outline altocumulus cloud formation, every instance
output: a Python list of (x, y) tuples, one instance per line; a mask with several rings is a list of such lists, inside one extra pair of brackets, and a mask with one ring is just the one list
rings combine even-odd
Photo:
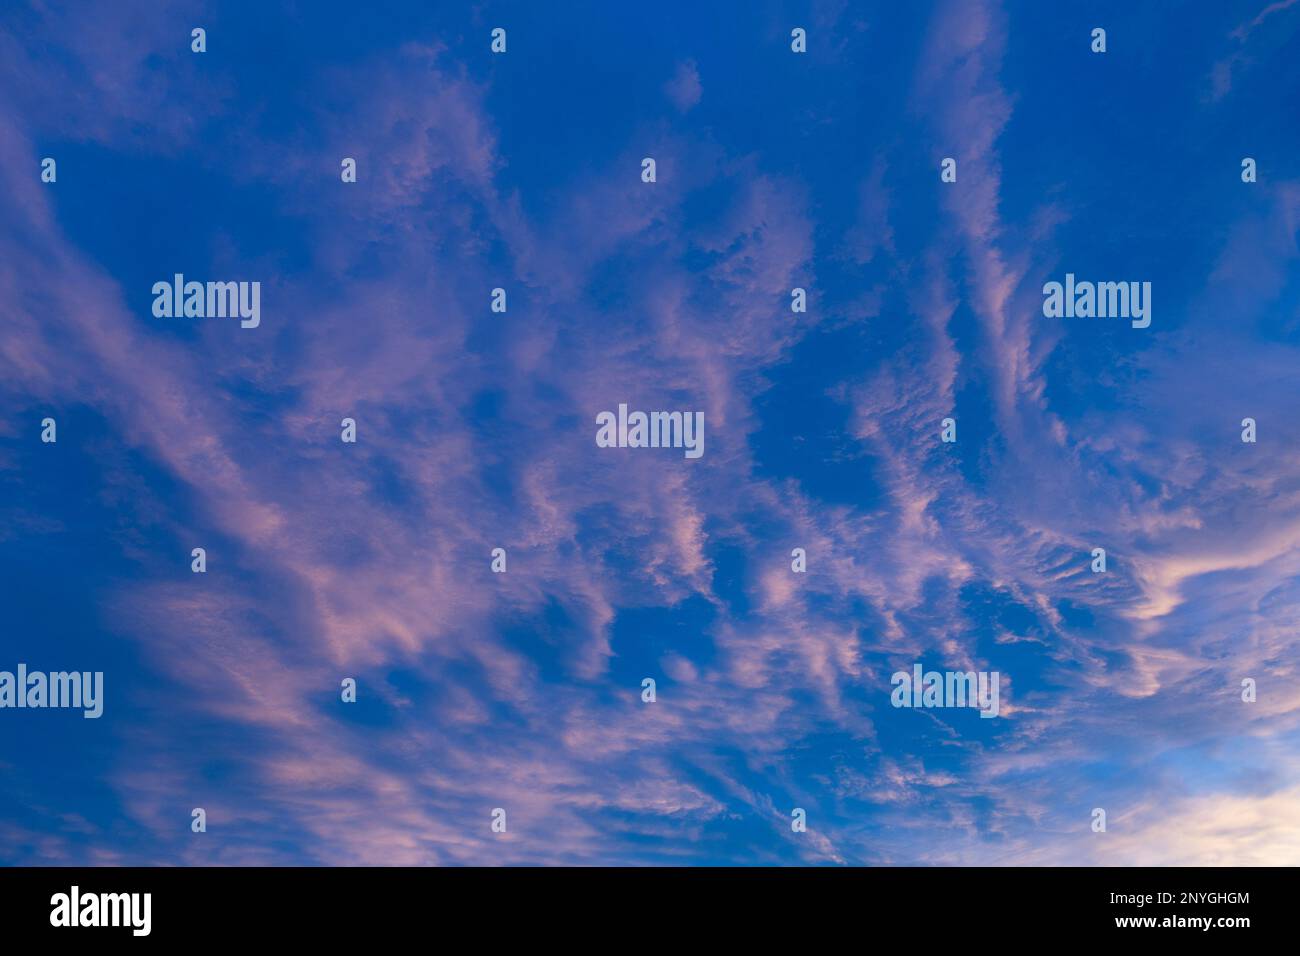
[[(924, 4), (762, 3), (706, 14), (694, 3), (564, 9), (525, 3), (427, 10), (425, 4), (10, 4), (0, 17), (0, 541), (5, 621), (0, 670), (102, 673), (102, 716), (42, 708), (0, 709), (0, 861), (11, 863), (529, 864), (1300, 863), (1300, 594), (1299, 173), (1294, 56), (1300, 5), (1211, 4), (1173, 31), (1153, 8), (978, 2)], [(1043, 286), (1065, 277), (1150, 283), (1151, 323), (1043, 313)], [(596, 445), (596, 415), (619, 406), (701, 415), (705, 451)], [(891, 706), (891, 674), (925, 670), (1000, 674), (999, 710)], [(258, 323), (210, 308), (158, 316), (152, 288), (174, 278), (259, 285)]]

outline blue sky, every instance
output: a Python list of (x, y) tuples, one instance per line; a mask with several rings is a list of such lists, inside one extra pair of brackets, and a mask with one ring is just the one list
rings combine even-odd
[[(57, 710), (0, 710), (0, 861), (11, 864), (1211, 864), (1300, 862), (1297, 638), (1300, 529), (1297, 102), (1300, 2), (1133, 4), (952, 3), (10, 4), (0, 16), (0, 579), (4, 600), (0, 669), (104, 671), (104, 717)], [(595, 415), (620, 404), (704, 412), (706, 452), (596, 447)], [(891, 707), (891, 673), (925, 668), (1000, 673), (1002, 714)], [(261, 281), (262, 323), (152, 315), (153, 283), (186, 278)], [(1070, 272), (1085, 280), (1151, 282), (1152, 321), (1044, 317), (1042, 286)], [(190, 572), (191, 548), (207, 549), (207, 573)], [(357, 420), (358, 442), (339, 441), (341, 418)], [(341, 158), (357, 159), (357, 183), (340, 181)], [(957, 419), (957, 443), (938, 440), (944, 417)], [(57, 419), (58, 443), (40, 442), (44, 417)], [(792, 28), (807, 30), (808, 53), (790, 51)], [(808, 312), (790, 312), (794, 287), (808, 290)], [(490, 52), (492, 28), (507, 30), (507, 53)], [(190, 832), (193, 807), (207, 810), (207, 833)], [(1258, 421), (1258, 442), (1241, 442), (1242, 418)], [(339, 700), (343, 677), (357, 679), (357, 702)], [(192, 28), (207, 30), (207, 52), (190, 52)], [(1092, 28), (1107, 30), (1107, 52), (1090, 52)], [(957, 182), (939, 181), (944, 157), (957, 159)], [(57, 182), (41, 182), (42, 158), (57, 159)]]

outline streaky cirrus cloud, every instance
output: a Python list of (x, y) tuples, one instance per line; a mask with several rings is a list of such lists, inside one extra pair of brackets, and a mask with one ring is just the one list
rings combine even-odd
[[(899, 10), (819, 6), (806, 58), (790, 53), (784, 19), (769, 12), (719, 36), (692, 34), (685, 6), (647, 36), (616, 13), (509, 10), (511, 51), (494, 59), (478, 19), (424, 10), (356, 32), (348, 10), (18, 8), (5, 14), (0, 122), (1, 467), (6, 491), (0, 539), (13, 592), (5, 660), (105, 670), (110, 704), (99, 723), (31, 711), (0, 755), (7, 779), (1, 859), (8, 863), (427, 864), (994, 864), (1293, 863), (1297, 559), (1295, 184), (1284, 92), (1258, 92), (1251, 109), (1199, 98), (1198, 78), (1248, 38), (1220, 31), (1184, 48), (1120, 7), (1107, 13), (1111, 39), (1141, 37), (1148, 59), (1087, 53), (1087, 29), (1065, 15), (988, 2)], [(1157, 182), (1162, 133), (1126, 116), (1077, 148), (1055, 136), (1063, 101), (1090, 118), (1142, 83), (1187, 143), (1229, 136), (1270, 163), (1255, 185), (1195, 154), (1177, 185)], [(1154, 281), (1153, 326), (1043, 318), (1041, 284), (1065, 273)], [(1001, 715), (892, 708), (890, 675), (913, 665), (1001, 673)], [(152, 317), (148, 289), (174, 275), (262, 281), (262, 323)], [(706, 454), (596, 447), (595, 414), (619, 406), (703, 411)], [(1192, 194), (1203, 230), (1170, 230)], [(188, 31), (202, 13), (210, 52), (190, 54)], [(58, 418), (59, 443), (41, 446), (38, 422)], [(58, 182), (39, 181), (41, 157), (58, 157)], [(568, 57), (576, 17), (593, 41)], [(940, 158), (957, 158), (957, 183), (939, 182)], [(190, 833), (190, 808), (203, 806), (210, 830)], [(1245, 416), (1259, 421), (1259, 443), (1239, 441)], [(209, 571), (190, 574), (190, 548), (202, 546)], [(338, 441), (343, 417), (357, 421), (357, 444)], [(1090, 831), (1092, 808), (1108, 810), (1108, 833)], [(357, 159), (357, 183), (340, 182), (343, 156)], [(357, 703), (339, 701), (343, 677), (357, 679)], [(1105, 575), (1090, 572), (1093, 547), (1109, 552)], [(939, 442), (940, 420), (952, 416), (960, 439)], [(790, 311), (793, 288), (808, 290), (808, 312)], [(791, 832), (793, 808), (808, 811), (808, 833)], [(508, 551), (506, 575), (488, 567), (495, 547)], [(657, 182), (640, 181), (643, 157), (656, 158)], [(506, 834), (488, 827), (496, 807), (509, 812)], [(808, 572), (791, 572), (792, 549), (806, 549)]]

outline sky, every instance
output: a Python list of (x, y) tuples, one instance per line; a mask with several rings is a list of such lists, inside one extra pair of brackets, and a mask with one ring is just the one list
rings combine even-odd
[[(0, 709), (0, 863), (11, 865), (1223, 865), (1300, 863), (1300, 133), (1300, 2), (1012, 2), (478, 3), (16, 3), (0, 10), (0, 670), (103, 672), (103, 716), (67, 709)], [(596, 415), (619, 407), (702, 412), (705, 453), (597, 445)], [(892, 673), (925, 670), (998, 672), (1001, 712), (892, 706)], [(154, 315), (152, 286), (179, 273), (195, 281), (259, 281), (261, 320)], [(1081, 280), (1150, 282), (1151, 322), (1043, 315), (1044, 283)]]

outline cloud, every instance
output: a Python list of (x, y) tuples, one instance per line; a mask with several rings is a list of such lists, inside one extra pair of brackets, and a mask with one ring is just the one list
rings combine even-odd
[[(276, 92), (294, 124), (246, 106), (261, 95), (234, 72), (205, 77), (185, 55), (153, 54), (175, 38), (155, 22), (116, 58), (109, 14), (95, 35), (41, 14), (33, 38), (73, 37), (39, 64), (62, 90), (87, 73), (66, 120), (11, 84), (0, 109), (0, 176), (12, 211), (0, 233), (0, 394), (15, 414), (3, 421), (6, 543), (57, 552), (84, 514), (42, 511), (39, 487), (56, 476), (29, 454), (31, 409), (92, 410), (98, 436), (85, 471), (105, 563), (85, 572), (97, 624), (133, 656), (114, 673), (113, 765), (85, 770), (107, 794), (96, 809), (39, 788), (23, 760), (5, 760), (35, 791), (4, 842), (13, 861), (439, 864), (691, 862), (940, 863), (1126, 860), (1218, 860), (1231, 851), (1230, 813), (1248, 819), (1247, 859), (1284, 858), (1289, 767), (1251, 795), (1233, 789), (1245, 765), (1212, 762), (1196, 793), (1176, 767), (1118, 788), (1144, 768), (1227, 741), (1271, 746), (1294, 729), (1296, 462), (1283, 414), (1292, 349), (1250, 333), (1287, 303), (1286, 263), (1294, 257), (1294, 185), (1285, 183), (1219, 231), (1204, 298), (1238, 302), (1240, 327), (1225, 329), (1212, 308), (1093, 378), (1067, 364), (1079, 341), (1037, 322), (1037, 275), (1071, 237), (1065, 205), (1023, 198), (1003, 175), (1022, 97), (1003, 75), (1014, 33), (996, 4), (938, 9), (912, 52), (883, 62), (911, 86), (906, 109), (926, 147), (959, 159), (959, 182), (919, 197), (908, 183), (912, 144), (874, 143), (847, 180), (701, 120), (699, 67), (682, 60), (662, 92), (682, 116), (636, 121), (578, 171), (530, 151), (528, 118), (501, 109), (518, 79), (484, 73), (438, 39), (309, 68)], [(163, 324), (140, 311), (141, 291), (61, 194), (32, 176), (44, 136), (83, 137), (108, 154), (176, 156), (218, 178), (236, 203), (268, 204), (269, 247), (236, 230), (186, 243), (187, 274), (264, 276), (264, 323), (255, 333), (201, 319)], [(888, 673), (915, 660), (1004, 674), (1003, 718), (890, 708)], [(620, 403), (704, 411), (708, 450), (702, 460), (596, 448), (594, 414)], [(1239, 449), (1235, 406), (1207, 440), (1209, 413), (1242, 395), (1270, 441)], [(1112, 842), (1086, 843), (1087, 809), (1118, 794)], [(835, 453), (805, 452), (822, 414), (844, 416)], [(1196, 839), (1179, 851), (1155, 811), (1167, 796)], [(211, 840), (190, 839), (188, 812), (208, 808)], [(201, 147), (219, 137), (243, 158), (233, 165)], [(208, 574), (188, 574), (189, 548), (208, 548)], [(793, 806), (810, 810), (806, 840), (788, 829)], [(359, 159), (358, 183), (338, 181), (342, 155)], [(946, 415), (960, 422), (955, 448), (936, 438)], [(145, 110), (159, 111), (157, 142), (139, 134)], [(845, 38), (824, 67), (854, 69)], [(639, 182), (643, 155), (658, 158), (659, 182)], [(1240, 702), (1240, 677), (1259, 680), (1259, 702)], [(1087, 569), (1099, 543), (1111, 554), (1105, 576)], [(358, 679), (358, 704), (338, 700), (342, 677)], [(509, 573), (490, 572), (491, 548), (508, 549)], [(789, 311), (794, 286), (810, 290), (809, 312)], [(357, 444), (338, 441), (342, 417), (358, 420)], [(93, 444), (61, 425), (60, 451)], [(490, 832), (491, 808), (508, 809), (508, 833)], [(660, 681), (656, 703), (640, 702), (642, 676)], [(790, 570), (791, 548), (808, 550), (807, 574)], [(495, 287), (509, 292), (507, 313), (487, 308)], [(826, 4), (814, 22), (837, 23), (844, 5)]]
[(697, 65), (693, 59), (679, 63), (673, 76), (664, 87), (664, 91), (679, 111), (685, 113), (698, 104), (702, 96), (702, 88)]

